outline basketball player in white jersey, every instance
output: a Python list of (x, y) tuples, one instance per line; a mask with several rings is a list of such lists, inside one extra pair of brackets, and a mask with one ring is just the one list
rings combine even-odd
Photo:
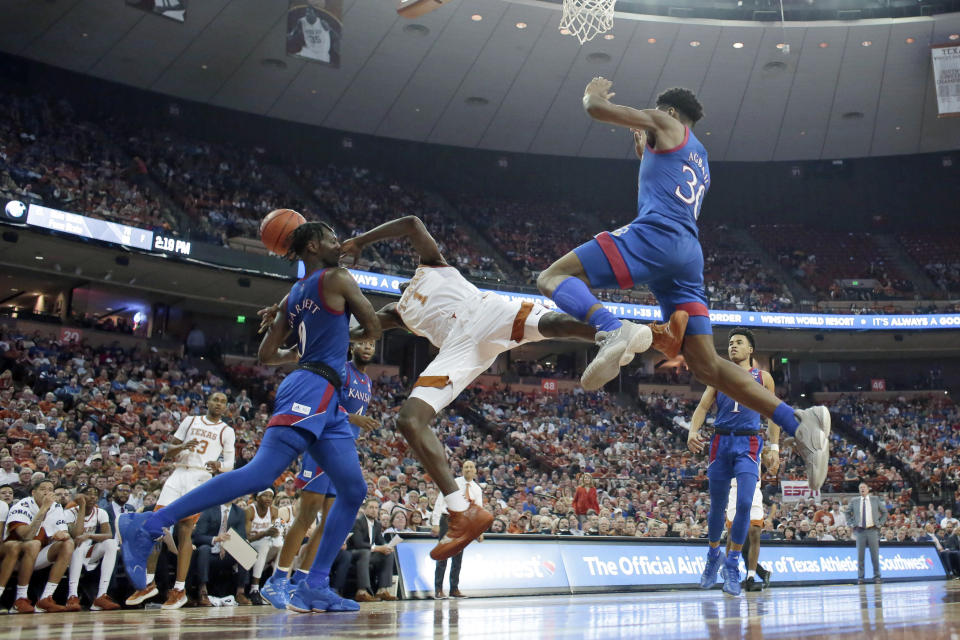
[[(492, 365), (500, 354), (525, 343), (553, 338), (570, 338), (593, 342), (597, 329), (566, 314), (550, 311), (539, 303), (510, 301), (492, 292), (482, 292), (445, 261), (434, 239), (418, 217), (409, 216), (388, 222), (342, 243), (341, 253), (357, 259), (364, 247), (380, 240), (399, 237), (408, 239), (419, 254), (420, 264), (398, 302), (386, 306), (377, 313), (383, 329), (403, 327), (427, 339), (439, 348), (439, 353), (423, 372), (399, 412), (397, 425), (420, 461), (443, 493), (449, 516), (449, 530), (429, 555), (435, 560), (443, 560), (455, 555), (487, 529), (493, 520), (492, 515), (475, 504), (471, 504), (457, 484), (445, 458), (443, 446), (429, 426), (435, 415), (453, 401), (467, 386)], [(645, 334), (641, 352), (653, 345), (660, 351), (677, 351), (682, 336), (673, 335), (668, 325), (640, 325), (640, 331)]]
[[(233, 469), (235, 458), (235, 430), (222, 421), (222, 417), (227, 405), (227, 399), (224, 393), (216, 392), (208, 396), (206, 416), (189, 416), (181, 422), (164, 457), (173, 460), (176, 468), (164, 484), (155, 509), (166, 506), (210, 479), (214, 473), (226, 472)], [(177, 609), (186, 604), (185, 583), (190, 564), (192, 544), (191, 536), (200, 514), (196, 514), (179, 522), (177, 573), (175, 584), (162, 608), (167, 609)], [(147, 587), (131, 595), (126, 601), (127, 605), (137, 605), (159, 593), (153, 579), (159, 551), (155, 549), (148, 562)]]
[(318, 16), (317, 11), (312, 7), (308, 5), (305, 11), (305, 15), (298, 20), (297, 27), (289, 37), (295, 37), (297, 29), (302, 33), (304, 45), (296, 55), (328, 63), (332, 60), (330, 54), (332, 41), (330, 28), (325, 20)]
[(90, 484), (77, 498), (76, 504), (65, 511), (65, 519), (70, 529), (70, 533), (74, 540), (75, 548), (70, 563), (68, 577), (69, 592), (66, 606), (68, 611), (81, 611), (78, 589), (82, 571), (93, 571), (100, 565), (100, 578), (97, 596), (90, 607), (90, 611), (111, 610), (120, 609), (120, 605), (111, 599), (107, 592), (114, 570), (119, 547), (118, 540), (113, 536), (106, 511), (98, 506), (98, 489)]

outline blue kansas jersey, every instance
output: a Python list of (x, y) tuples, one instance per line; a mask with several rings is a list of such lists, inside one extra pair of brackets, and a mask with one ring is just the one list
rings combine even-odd
[(674, 149), (658, 151), (648, 146), (645, 150), (639, 171), (638, 206), (637, 222), (669, 224), (672, 228), (679, 225), (697, 236), (697, 221), (705, 195), (710, 186), (710, 175), (706, 150), (690, 129), (686, 127), (686, 135), (682, 144)]
[[(763, 429), (762, 416), (758, 413), (738, 403), (728, 396), (718, 391), (716, 397), (717, 413), (714, 424), (715, 428), (727, 430), (759, 430)], [(750, 374), (758, 383), (763, 384), (762, 371), (756, 368), (750, 368)]]

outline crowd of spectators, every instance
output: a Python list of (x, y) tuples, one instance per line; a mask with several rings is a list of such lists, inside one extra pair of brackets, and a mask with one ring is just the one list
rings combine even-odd
[(955, 231), (949, 231), (942, 233), (929, 233), (919, 232), (899, 234), (899, 240), (909, 254), (924, 270), (937, 287), (951, 293), (960, 292), (960, 239)]
[[(628, 406), (603, 393), (526, 394), (497, 387), (469, 390), (435, 421), (435, 428), (457, 472), (464, 461), (474, 461), (486, 503), (496, 517), (491, 532), (703, 538), (709, 505), (705, 458), (686, 449), (686, 426), (695, 404), (679, 395), (652, 394)], [(221, 390), (228, 396), (226, 417), (237, 435), (237, 467), (252, 459), (267, 420), (272, 393), (284, 374), (270, 367), (232, 367), (224, 376), (177, 355), (148, 350), (63, 343), (45, 335), (21, 335), (0, 326), (0, 487), (0, 499), (10, 502), (28, 495), (41, 478), (52, 482), (66, 506), (91, 485), (104, 505), (117, 501), (121, 510), (151, 510), (172, 466), (162, 458), (169, 439), (183, 417), (203, 411), (206, 396)], [(886, 540), (920, 539), (931, 523), (941, 544), (953, 544), (957, 485), (960, 463), (953, 455), (960, 414), (948, 397), (873, 401), (854, 395), (842, 397), (833, 407), (869, 444), (850, 442), (835, 433), (825, 493), (850, 493), (864, 477), (886, 501), (892, 515), (881, 535)], [(426, 532), (438, 489), (422, 473), (396, 426), (397, 413), (410, 381), (382, 373), (375, 381), (370, 412), (381, 424), (358, 441), (369, 496), (379, 501), (378, 517), (385, 539), (411, 531)], [(840, 503), (834, 501), (781, 503), (777, 481), (803, 478), (803, 464), (786, 443), (778, 476), (764, 475), (764, 486), (780, 507), (765, 525), (765, 538), (852, 540)], [(297, 494), (293, 467), (277, 479), (273, 506), (292, 508)], [(908, 480), (911, 476), (938, 488), (934, 507), (918, 504)], [(248, 509), (256, 500), (249, 495), (238, 506)], [(245, 601), (242, 585), (235, 599)]]

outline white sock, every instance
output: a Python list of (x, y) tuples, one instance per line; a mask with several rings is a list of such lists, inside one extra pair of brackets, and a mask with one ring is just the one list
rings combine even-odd
[(109, 586), (115, 567), (117, 554), (119, 549), (114, 539), (110, 539), (105, 542), (107, 549), (102, 558), (100, 569), (100, 579), (98, 587), (98, 597), (105, 595)]
[(155, 578), (155, 574), (153, 573), (147, 573), (146, 576), (146, 581), (148, 585), (152, 584), (153, 583)]
[(463, 490), (459, 489), (456, 491), (448, 495), (444, 495), (444, 497), (448, 511), (455, 511), (459, 512), (466, 511), (469, 505), (464, 495)]
[(0, 597), (2, 597), (5, 588), (4, 586), (0, 586)]
[(250, 585), (250, 592), (251, 594), (255, 593), (259, 593), (260, 589), (258, 582)]
[(23, 586), (17, 585), (16, 599), (28, 599), (28, 585)]
[(45, 586), (40, 599), (44, 599), (48, 597), (52, 597), (57, 588), (58, 584), (54, 583), (48, 582)]
[(185, 590), (185, 581), (176, 581), (173, 588), (176, 590), (181, 590), (181, 591)]
[(83, 543), (72, 555), (69, 567), (68, 576), (68, 597), (74, 597), (78, 596), (78, 586), (81, 576), (84, 558), (89, 547), (89, 543)]
[(757, 575), (755, 570), (749, 570), (748, 573), (747, 577), (750, 578), (757, 578)]

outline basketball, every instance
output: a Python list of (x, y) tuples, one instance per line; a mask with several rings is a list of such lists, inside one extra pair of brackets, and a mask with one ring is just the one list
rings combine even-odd
[(307, 221), (300, 213), (290, 209), (276, 209), (265, 216), (260, 225), (260, 236), (263, 243), (269, 251), (280, 256), (286, 255), (289, 249), (289, 237), (292, 231)]

